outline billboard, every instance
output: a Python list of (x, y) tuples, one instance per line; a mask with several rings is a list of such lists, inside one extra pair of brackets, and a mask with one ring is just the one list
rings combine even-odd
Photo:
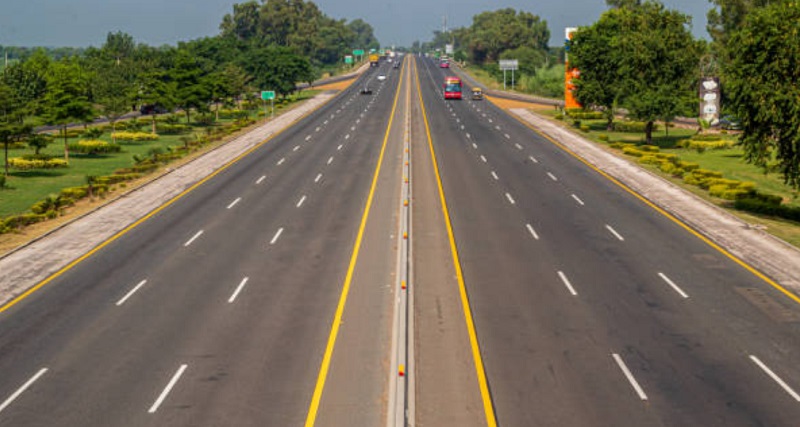
[(565, 93), (564, 97), (565, 101), (565, 108), (580, 108), (583, 106), (574, 98), (575, 82), (579, 77), (580, 73), (578, 69), (570, 67), (568, 58), (569, 56), (571, 42), (573, 34), (577, 32), (578, 28), (572, 27), (567, 27), (565, 30)]
[(700, 82), (699, 89), (699, 96), (700, 100), (699, 113), (700, 118), (707, 121), (711, 125), (715, 125), (719, 122), (720, 114), (720, 100), (721, 94), (720, 89), (719, 78), (715, 77), (703, 77)]

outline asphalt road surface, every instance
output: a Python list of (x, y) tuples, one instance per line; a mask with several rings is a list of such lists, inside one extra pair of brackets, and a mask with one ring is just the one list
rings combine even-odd
[[(417, 426), (796, 426), (800, 417), (800, 309), (745, 268), (703, 242), (694, 232), (664, 216), (487, 101), (445, 101), (440, 91), (447, 70), (424, 58), (407, 58), (399, 70), (382, 63), (325, 105), (0, 315), (0, 426), (385, 426), (390, 385), (392, 336), (405, 125), (410, 122), (412, 207), (414, 357), (410, 408)], [(365, 84), (374, 94), (358, 94)]]

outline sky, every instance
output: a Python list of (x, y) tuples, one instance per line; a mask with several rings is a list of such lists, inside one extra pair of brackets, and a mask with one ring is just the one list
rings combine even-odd
[[(224, 14), (232, 12), (232, 4), (244, 2), (233, 0), (0, 0), (0, 45), (15, 46), (82, 47), (102, 45), (108, 33), (122, 31), (132, 35), (136, 41), (155, 46), (217, 35)], [(588, 25), (595, 21), (606, 8), (604, 0), (502, 0), (498, 1), (464, 0), (319, 0), (314, 1), (324, 13), (333, 18), (350, 20), (361, 18), (372, 25), (381, 44), (385, 46), (410, 46), (414, 40), (427, 41), (431, 39), (433, 31), (442, 29), (445, 15), (448, 28), (470, 26), (473, 16), (479, 13), (508, 7), (538, 15), (547, 21), (552, 36), (550, 44), (554, 46), (563, 44), (564, 27)], [(661, 0), (667, 7), (678, 10), (693, 17), (693, 33), (698, 37), (707, 38), (705, 15), (711, 4), (706, 0)]]

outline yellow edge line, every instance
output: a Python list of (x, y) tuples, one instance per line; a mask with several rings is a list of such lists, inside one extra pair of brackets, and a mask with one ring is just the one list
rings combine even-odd
[[(340, 297), (331, 328), (325, 351), (320, 368), (305, 424), (306, 427), (312, 427), (315, 423), (333, 352), (352, 280), (369, 214), (383, 161), (400, 93), (401, 84), (398, 86), (393, 105), (376, 168), (373, 177), (368, 197), (364, 209), (358, 233), (354, 245), (353, 250)], [(404, 69), (400, 77), (401, 82), (403, 77)]]
[(85, 254), (71, 262), (37, 284), (33, 286), (4, 305), (0, 309), (1, 314), (12, 307), (88, 258), (168, 207), (186, 195), (242, 159), (278, 136), (293, 125), (319, 109), (331, 100), (321, 104), (312, 110), (301, 116), (288, 126), (278, 131), (253, 147), (238, 156), (196, 183), (153, 210), (143, 217), (121, 230), (98, 245)]
[(459, 257), (443, 187), (431, 135), (426, 109), (422, 98), (419, 77), (417, 72), (416, 81), (429, 147), (432, 157), (432, 163), (437, 180), (438, 191), (442, 205), (442, 211), (448, 234), (453, 263), (456, 273), (463, 310), (478, 381), (488, 427), (496, 427), (497, 423), (493, 404), (489, 390), (476, 332), (467, 294)]
[(774, 288), (796, 303), (800, 304), (800, 297), (768, 277), (733, 254), (720, 246), (707, 237), (700, 233), (684, 222), (647, 199), (617, 179), (598, 168), (579, 155), (516, 115), (511, 114), (515, 119), (552, 143), (607, 179), (681, 227), (702, 241)]

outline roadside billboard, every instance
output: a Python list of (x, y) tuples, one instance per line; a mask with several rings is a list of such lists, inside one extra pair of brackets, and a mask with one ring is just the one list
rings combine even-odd
[(699, 89), (699, 96), (700, 100), (699, 113), (700, 118), (707, 121), (711, 125), (715, 125), (719, 122), (720, 116), (720, 99), (721, 95), (720, 90), (719, 78), (715, 77), (703, 77), (700, 82)]
[(577, 32), (578, 28), (572, 27), (567, 27), (565, 30), (565, 90), (564, 94), (565, 104), (565, 108), (581, 108), (582, 106), (576, 99), (574, 95), (575, 85), (575, 81), (580, 77), (580, 71), (576, 68), (569, 67), (569, 54), (572, 37), (575, 32)]

